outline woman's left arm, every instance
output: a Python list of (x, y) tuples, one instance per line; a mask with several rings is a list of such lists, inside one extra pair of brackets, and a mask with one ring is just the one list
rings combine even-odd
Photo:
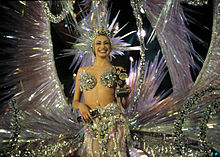
[(130, 101), (129, 103), (129, 95), (131, 91), (130, 87), (126, 84), (125, 84), (123, 88), (126, 88), (127, 89), (129, 94), (128, 95), (128, 96), (124, 97), (122, 97), (120, 98), (121, 104), (124, 109), (127, 109), (129, 106)]

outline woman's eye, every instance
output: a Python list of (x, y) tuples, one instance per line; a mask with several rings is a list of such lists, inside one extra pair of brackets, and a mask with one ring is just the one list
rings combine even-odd
[(96, 45), (100, 45), (102, 43), (100, 42), (96, 42)]
[(105, 44), (111, 44), (107, 41), (105, 42), (103, 43)]

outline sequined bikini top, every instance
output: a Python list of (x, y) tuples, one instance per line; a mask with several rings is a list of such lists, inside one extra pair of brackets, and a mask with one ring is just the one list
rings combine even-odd
[[(84, 72), (84, 73), (80, 75), (80, 79), (79, 77), (80, 83), (80, 91), (87, 90), (85, 91), (91, 90), (96, 86), (97, 82), (97, 78), (88, 73), (87, 74), (85, 69)], [(104, 71), (100, 78), (101, 82), (105, 87), (109, 88), (113, 88), (115, 86), (116, 76), (114, 70), (115, 72), (115, 68), (113, 66), (113, 71)]]

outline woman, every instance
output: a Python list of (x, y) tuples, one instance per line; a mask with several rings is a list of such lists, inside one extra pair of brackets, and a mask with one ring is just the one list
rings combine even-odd
[[(118, 87), (117, 80), (118, 70), (124, 70), (120, 67), (115, 67), (110, 63), (110, 59), (111, 44), (110, 40), (108, 36), (104, 34), (100, 34), (94, 38), (92, 46), (93, 48), (93, 52), (96, 58), (94, 64), (88, 67), (83, 67), (79, 69), (77, 74), (73, 104), (74, 108), (80, 111), (82, 120), (85, 124), (85, 139), (84, 143), (86, 156), (126, 156), (126, 147), (127, 139), (129, 135), (129, 130), (127, 120), (123, 115), (121, 111), (121, 107), (127, 108), (129, 103), (128, 100), (128, 96), (119, 98), (115, 92)], [(80, 98), (82, 91), (85, 99), (85, 104), (80, 102)], [(99, 113), (94, 116), (91, 115), (91, 112), (97, 109)], [(127, 89), (128, 95), (130, 92), (130, 88), (125, 84), (123, 88)]]

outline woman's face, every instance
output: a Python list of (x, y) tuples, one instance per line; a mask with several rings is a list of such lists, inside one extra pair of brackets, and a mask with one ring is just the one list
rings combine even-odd
[(111, 50), (111, 46), (109, 38), (103, 35), (100, 35), (96, 37), (94, 41), (94, 49), (96, 57), (100, 57), (103, 58), (108, 57)]

